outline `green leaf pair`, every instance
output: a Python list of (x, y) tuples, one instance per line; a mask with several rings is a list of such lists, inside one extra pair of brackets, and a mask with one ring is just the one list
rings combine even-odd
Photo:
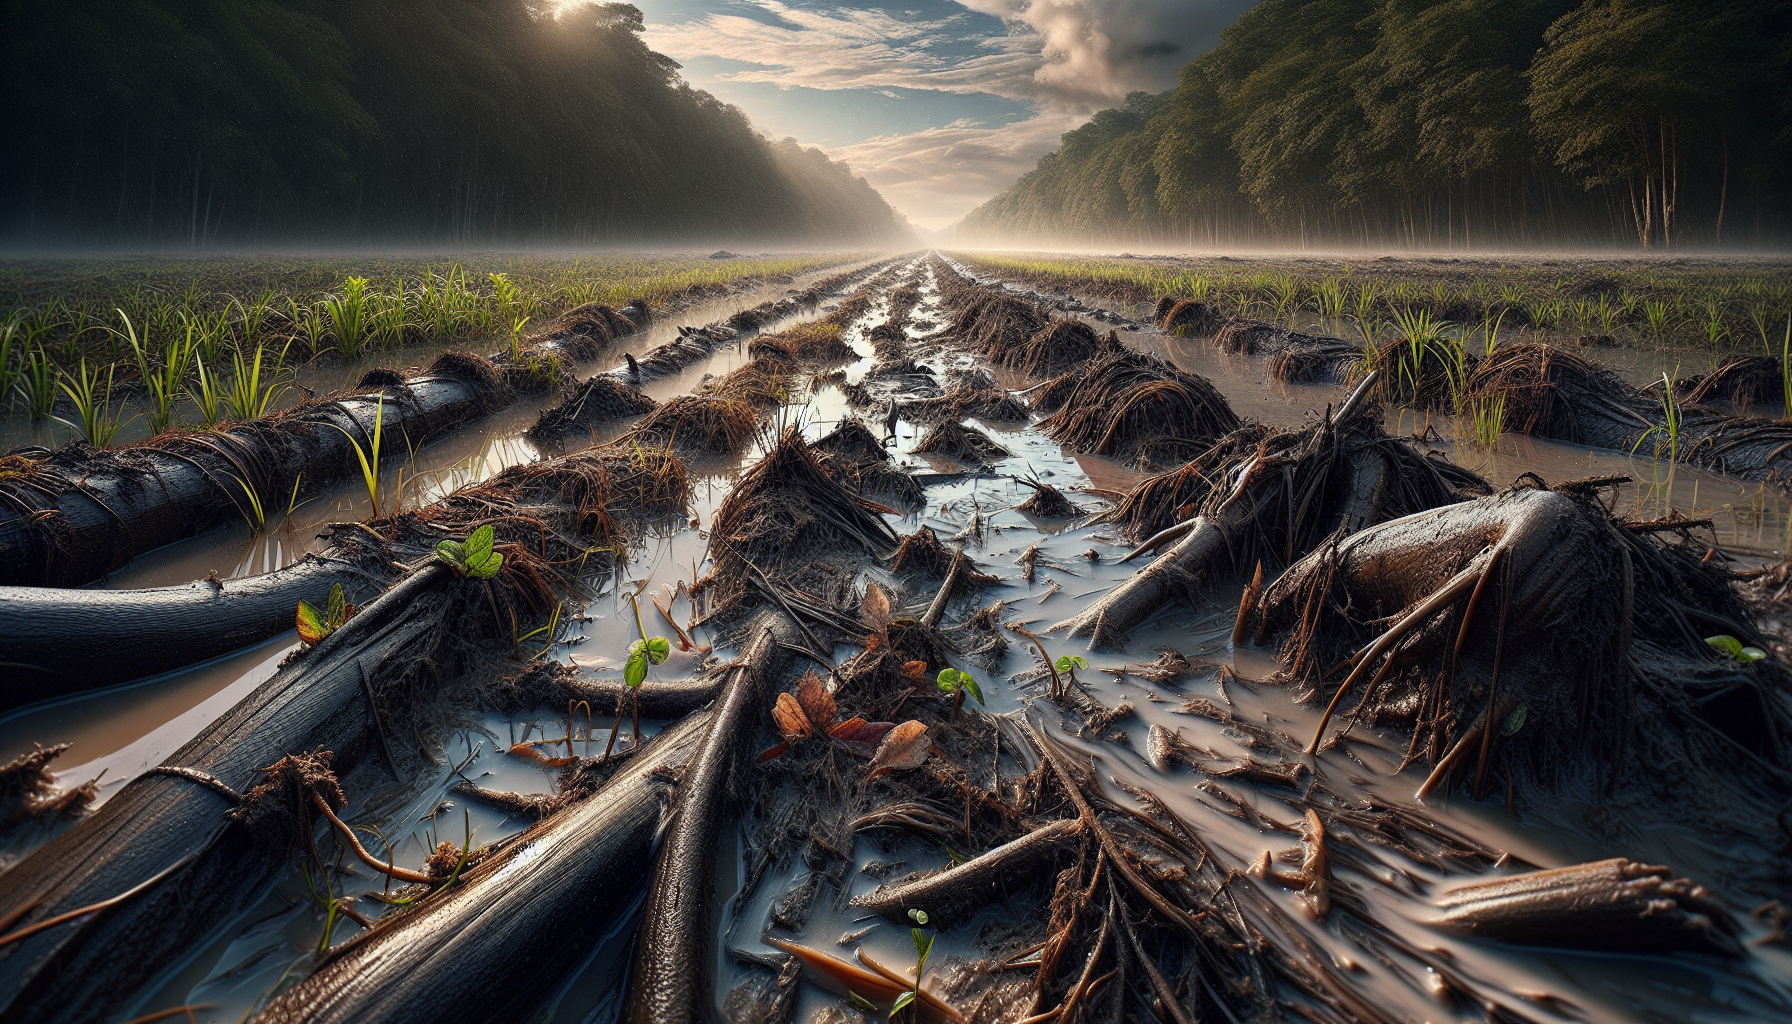
[(941, 692), (955, 693), (962, 689), (976, 699), (980, 705), (985, 703), (979, 684), (971, 674), (951, 668), (941, 669), (936, 681)]
[(1079, 669), (1087, 669), (1089, 664), (1087, 660), (1081, 656), (1065, 655), (1059, 657), (1055, 663), (1056, 670), (1061, 673), (1067, 673)]
[(670, 652), (669, 642), (665, 637), (655, 637), (637, 640), (630, 644), (624, 668), (624, 683), (631, 688), (637, 687), (645, 680), (649, 664), (658, 665), (666, 660)]
[(1745, 646), (1735, 637), (1728, 635), (1718, 635), (1704, 639), (1707, 644), (1736, 662), (1746, 664), (1763, 659), (1767, 656), (1766, 652), (1757, 647)]
[[(927, 962), (935, 936), (925, 933), (921, 927), (913, 927), (911, 931), (911, 936), (917, 955), (914, 987), (897, 996), (889, 1013), (889, 1018), (893, 1019), (899, 1012), (916, 1001), (919, 996), (920, 987)], [(928, 925), (929, 918), (925, 911), (910, 908), (908, 915), (918, 926)]]
[(448, 540), (440, 541), (436, 548), (437, 559), (450, 567), (459, 575), (478, 580), (487, 580), (495, 576), (502, 568), (504, 556), (493, 550), (493, 527), (488, 524), (475, 529), (464, 543)]
[(355, 607), (347, 602), (341, 584), (333, 584), (328, 594), (325, 609), (321, 611), (315, 606), (304, 600), (298, 601), (295, 625), (300, 639), (308, 645), (315, 646), (342, 626), (355, 612)]

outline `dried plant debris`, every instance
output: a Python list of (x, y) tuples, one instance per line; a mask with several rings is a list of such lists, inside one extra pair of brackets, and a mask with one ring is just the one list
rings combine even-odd
[(1067, 498), (1056, 488), (1041, 481), (1016, 478), (1016, 482), (1031, 489), (1034, 493), (1015, 508), (1041, 518), (1050, 519), (1061, 519), (1083, 515), (1083, 510)]
[(1171, 333), (1200, 335), (1211, 334), (1226, 322), (1226, 316), (1209, 304), (1194, 299), (1178, 299), (1168, 295), (1159, 300), (1154, 310), (1154, 323), (1163, 330)]
[(1283, 383), (1348, 383), (1360, 377), (1364, 371), (1365, 353), (1361, 345), (1339, 339), (1314, 339), (1315, 344), (1292, 346), (1277, 353), (1271, 358), (1269, 368), (1271, 379)]
[(1784, 378), (1780, 359), (1767, 355), (1731, 354), (1707, 374), (1690, 376), (1673, 382), (1679, 401), (1689, 405), (1705, 404), (1722, 401), (1730, 403), (1738, 412), (1745, 413), (1750, 407), (1762, 404), (1770, 405), (1784, 401)]
[(829, 474), (798, 430), (789, 427), (763, 459), (747, 470), (716, 512), (711, 524), (712, 571), (697, 586), (701, 591), (719, 591), (724, 607), (733, 605), (752, 587), (791, 564), (809, 563), (826, 551), (849, 551), (878, 557), (896, 546), (898, 538), (879, 514), (889, 511), (858, 496)]
[(626, 444), (660, 448), (692, 455), (726, 456), (742, 452), (755, 435), (758, 421), (750, 404), (735, 399), (681, 395), (661, 405), (641, 420), (623, 440)]
[[(1713, 632), (1734, 639), (1737, 650), (1761, 643), (1725, 569), (1710, 560), (1693, 522), (1631, 523), (1598, 502), (1598, 481), (1581, 488), (1523, 487), (1363, 530), (1321, 546), (1268, 588), (1255, 618), (1256, 635), (1276, 640), (1287, 680), (1304, 700), (1329, 699), (1328, 717), (1352, 691), (1358, 696), (1345, 721), (1396, 725), (1412, 731), (1408, 761), (1423, 759), (1434, 768), (1421, 792), (1448, 792), (1461, 784), (1475, 797), (1512, 788), (1529, 801), (1546, 799), (1570, 780), (1592, 780), (1612, 806), (1646, 806), (1651, 819), (1667, 814), (1737, 835), (1754, 835), (1783, 808), (1762, 797), (1763, 777), (1792, 785), (1792, 675), (1774, 659), (1748, 660), (1706, 641)], [(1703, 780), (1694, 794), (1654, 767), (1680, 763)], [(1751, 764), (1751, 783), (1728, 785), (1737, 758)], [(1334, 738), (1323, 718), (1314, 747)]]
[(918, 423), (935, 423), (972, 417), (995, 423), (1027, 422), (1031, 418), (1027, 406), (995, 381), (986, 369), (950, 371), (944, 391), (937, 397), (901, 403), (902, 417)]
[(67, 742), (45, 747), (40, 745), (0, 767), (0, 833), (25, 824), (47, 822), (78, 817), (84, 814), (98, 794), (97, 781), (62, 789), (49, 768), (50, 763), (71, 747)]
[(914, 453), (943, 455), (970, 465), (989, 466), (1010, 456), (1011, 452), (975, 428), (968, 427), (955, 420), (948, 420), (933, 426), (913, 449)]
[(1217, 438), (1239, 428), (1241, 422), (1211, 381), (1144, 354), (1116, 354), (1078, 373), (1076, 382), (1064, 396), (1056, 413), (1038, 425), (1043, 432), (1075, 450), (1126, 460), (1185, 462), (1205, 451)]
[(549, 449), (558, 450), (568, 437), (583, 433), (594, 435), (598, 426), (651, 412), (659, 404), (638, 389), (610, 374), (597, 374), (579, 384), (566, 400), (541, 414), (536, 423), (528, 432), (530, 439)]
[(1020, 348), (997, 355), (991, 354), (992, 361), (1032, 377), (1050, 377), (1087, 364), (1099, 358), (1126, 351), (1112, 330), (1104, 337), (1079, 320), (1054, 320), (1027, 340)]

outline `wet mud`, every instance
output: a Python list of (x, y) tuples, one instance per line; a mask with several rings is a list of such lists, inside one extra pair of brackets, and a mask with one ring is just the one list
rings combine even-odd
[[(1519, 444), (1589, 446), (1476, 451), (1416, 388), (1389, 387), (1347, 342), (1239, 321), (1188, 301), (1139, 310), (1075, 309), (928, 255), (881, 261), (689, 326), (658, 324), (655, 345), (617, 351), (629, 310), (575, 310), (533, 344), (579, 372), (482, 428), (485, 453), (379, 517), (349, 503), (320, 540), (292, 538), (270, 569), (203, 580), (172, 548), (97, 589), (40, 591), (29, 632), (0, 631), (6, 660), (38, 658), (30, 675), (87, 683), (15, 685), (0, 731), (0, 1017), (114, 1021), (165, 1011), (202, 1020), (853, 1021), (896, 1015), (937, 1021), (1252, 1020), (1757, 1020), (1792, 1016), (1784, 933), (1792, 783), (1791, 614), (1767, 429), (1736, 410), (1758, 400), (1738, 368), (1686, 383), (1685, 450), (1601, 455), (1650, 424), (1647, 393), (1593, 362), (1497, 353), (1473, 372), (1507, 391)], [(282, 640), (296, 604), (341, 580), (356, 611), (313, 647)], [(487, 581), (433, 552), (488, 524), (503, 566)], [(631, 643), (665, 637), (639, 688), (623, 681)], [(222, 656), (133, 686), (99, 687)]]

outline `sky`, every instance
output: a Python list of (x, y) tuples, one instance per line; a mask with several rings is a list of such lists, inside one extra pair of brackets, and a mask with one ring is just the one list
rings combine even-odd
[(1255, 0), (908, 0), (904, 2), (826, 3), (807, 0), (633, 0), (647, 20), (646, 43), (682, 63), (685, 81), (743, 109), (759, 129), (775, 138), (791, 136), (848, 163), (918, 227), (942, 229), (1015, 181), (1095, 111), (1119, 104), (1130, 91), (1172, 89), (1183, 65), (1220, 42), (1220, 32)]

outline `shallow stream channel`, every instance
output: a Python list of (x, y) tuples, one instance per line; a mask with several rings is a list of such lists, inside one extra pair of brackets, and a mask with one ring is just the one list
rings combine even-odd
[[(72, 970), (106, 971), (107, 950), (30, 945), (120, 912), (107, 906), (0, 947), (0, 1020), (435, 1020), (453, 984), (379, 980), (489, 972), (517, 990), (456, 997), (455, 1019), (553, 1022), (882, 1020), (911, 981), (926, 939), (924, 991), (898, 1019), (1001, 1021), (1792, 1021), (1792, 965), (1776, 900), (1792, 906), (1792, 733), (1792, 689), (1745, 662), (1765, 737), (1715, 740), (1725, 772), (1649, 740), (1682, 706), (1653, 696), (1661, 666), (1635, 668), (1675, 626), (1646, 619), (1651, 588), (1695, 591), (1689, 572), (1772, 570), (1792, 541), (1785, 491), (1669, 460), (1506, 433), (1492, 450), (1467, 442), (1449, 416), (1364, 398), (1359, 383), (1277, 384), (1263, 356), (1226, 354), (1201, 332), (1165, 333), (1147, 309), (1099, 310), (983, 277), (933, 253), (868, 264), (849, 280), (818, 307), (728, 334), (705, 356), (639, 387), (664, 410), (678, 396), (741, 397), (770, 366), (746, 438), (677, 454), (687, 511), (645, 523), (614, 507), (619, 548), (570, 569), (553, 611), (503, 625), (462, 672), (486, 695), (501, 677), (556, 678), (543, 700), (469, 698), (377, 724), (384, 755), (354, 758), (334, 810), (374, 859), (415, 870), (446, 848), (449, 869), (408, 885), (360, 858), (303, 798), (303, 837), (139, 983), (59, 1016)], [(282, 671), (305, 646), (292, 633), (158, 676), (15, 709), (0, 718), (0, 763), (63, 742), (45, 792), (98, 782), (84, 817), (46, 815), (6, 832), (0, 881), (44, 855)], [(1623, 574), (1597, 578), (1620, 558), (1568, 528), (1525, 547), (1435, 516), (1380, 500), (1400, 485), (1351, 483), (1382, 516), (1314, 512), (1299, 475), (1328, 446), (1425, 467), (1453, 502), (1559, 503), (1599, 520), (1650, 523), (1635, 544), (1679, 543), (1656, 565), (1627, 547)], [(564, 393), (518, 402), (385, 465), (387, 506), (418, 510), (522, 465), (609, 447), (638, 463), (647, 444), (633, 415), (583, 423), (555, 446), (525, 433)], [(220, 588), (289, 566), (374, 512), (359, 481), (330, 488), (257, 532), (240, 523), (145, 553), (95, 586), (129, 590), (216, 580)], [(783, 284), (691, 306), (574, 369), (583, 381), (784, 293)], [(1350, 558), (1350, 538), (1415, 522), (1439, 553), (1418, 565)], [(1153, 392), (1079, 409), (1097, 365), (1140, 355)], [(643, 843), (579, 847), (556, 825), (607, 800)], [(658, 635), (670, 653), (648, 669), (639, 723), (614, 701), (634, 641)], [(721, 680), (692, 713), (653, 717), (653, 688)], [(0, 942), (46, 918), (30, 895), (0, 891)], [(1140, 614), (1102, 605), (1160, 557), (1170, 559)], [(1388, 662), (1334, 702), (1354, 656), (1385, 629)], [(1178, 561), (1196, 515), (1223, 533), (1209, 562)], [(1694, 710), (1728, 706), (1741, 689), (1715, 661)], [(128, 876), (171, 887), (205, 841)], [(1192, 373), (1220, 397), (1190, 414), (1170, 388)], [(1140, 486), (1187, 466), (1185, 490), (1151, 508)], [(1012, 337), (993, 298), (1034, 309), (1034, 338)], [(1620, 352), (1611, 367), (1638, 386), (1660, 374), (1654, 359)], [(1446, 562), (1432, 606), (1398, 585)], [(536, 870), (555, 858), (593, 858), (586, 882)], [(1524, 588), (1540, 552), (1561, 559), (1538, 598)], [(1315, 636), (1343, 644), (1314, 669), (1301, 646)], [(1632, 739), (1576, 744), (1568, 720)], [(319, 392), (354, 384), (366, 366), (305, 382)], [(911, 875), (990, 866), (954, 887)], [(1621, 859), (1610, 868), (1528, 882), (1536, 872)], [(1784, 633), (1765, 595), (1749, 628)], [(1325, 617), (1374, 627), (1337, 640)], [(390, 983), (385, 1002), (343, 990)], [(1287, 479), (1282, 505), (1253, 489)], [(190, 884), (231, 885), (222, 868)], [(848, 488), (849, 513), (821, 491)]]

